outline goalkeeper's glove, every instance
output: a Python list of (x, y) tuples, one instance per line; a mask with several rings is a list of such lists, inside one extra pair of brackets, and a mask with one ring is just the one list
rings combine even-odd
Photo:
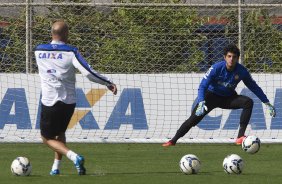
[(268, 102), (264, 104), (267, 106), (267, 110), (270, 115), (270, 116), (275, 117), (276, 115), (276, 111), (273, 105), (272, 105)]
[(196, 114), (195, 112), (196, 116), (200, 116), (204, 114), (206, 110), (207, 111), (208, 110), (206, 105), (205, 107), (205, 101), (201, 101), (201, 103), (200, 101), (196, 110)]

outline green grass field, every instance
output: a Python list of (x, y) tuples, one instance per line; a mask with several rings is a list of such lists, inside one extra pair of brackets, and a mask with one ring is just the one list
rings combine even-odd
[[(53, 153), (44, 144), (7, 144), (1, 143), (0, 148), (1, 152), (0, 163), (1, 170), (0, 175), (0, 184), (12, 183), (29, 184), (41, 183), (40, 184), (60, 183), (73, 184), (93, 183), (106, 184), (118, 183), (123, 184), (146, 184), (150, 183), (155, 184), (162, 184), (166, 183), (171, 184), (177, 183), (181, 184), (188, 183), (207, 183), (211, 184), (226, 183), (231, 184), (235, 183), (242, 184), (264, 184), (269, 183), (273, 184), (282, 182), (282, 145), (278, 144), (262, 144), (261, 150), (257, 153), (252, 155), (243, 152), (240, 146), (229, 144), (178, 144), (174, 147), (164, 148), (159, 144), (93, 144), (89, 143), (69, 144), (69, 147), (85, 156), (86, 160), (87, 176), (78, 176), (72, 163), (64, 157), (61, 169), (61, 176), (49, 176), (49, 172), (53, 161)], [(194, 175), (184, 175), (179, 170), (178, 162), (182, 156), (189, 153), (197, 155), (203, 164), (199, 174)], [(245, 165), (244, 172), (240, 175), (228, 175), (223, 171), (222, 164), (224, 157), (232, 153), (238, 154), (243, 158)], [(29, 158), (33, 168), (31, 177), (19, 177), (11, 175), (10, 166), (13, 159), (18, 156), (25, 156)]]

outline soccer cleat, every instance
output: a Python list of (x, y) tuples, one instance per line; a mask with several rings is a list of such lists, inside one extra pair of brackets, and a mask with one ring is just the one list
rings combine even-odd
[(164, 147), (175, 146), (175, 142), (174, 144), (171, 140), (167, 142), (161, 145)]
[(56, 170), (51, 170), (50, 173), (50, 175), (55, 176), (55, 175), (59, 175), (60, 173), (59, 169), (54, 169)]
[(77, 155), (76, 159), (75, 164), (74, 164), (77, 170), (79, 175), (84, 175), (86, 174), (86, 170), (84, 166), (84, 161), (85, 161), (83, 156)]
[(243, 141), (246, 137), (247, 136), (241, 136), (241, 137), (236, 139), (235, 144), (237, 145), (241, 145)]

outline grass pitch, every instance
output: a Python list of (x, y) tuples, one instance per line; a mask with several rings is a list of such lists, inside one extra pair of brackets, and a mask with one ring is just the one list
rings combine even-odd
[[(85, 156), (86, 161), (85, 164), (87, 171), (87, 176), (78, 176), (72, 163), (64, 157), (60, 176), (49, 176), (49, 172), (53, 161), (53, 152), (43, 144), (38, 144), (2, 143), (0, 146), (1, 153), (0, 162), (0, 184), (9, 184), (33, 184), (37, 183), (44, 184), (57, 183), (76, 184), (92, 183), (107, 184), (166, 184), (201, 183), (216, 184), (220, 183), (237, 184), (252, 184), (281, 183), (282, 179), (282, 144), (262, 144), (261, 150), (257, 153), (252, 155), (246, 153), (238, 146), (231, 144), (178, 144), (174, 147), (164, 148), (159, 144), (93, 144), (89, 143), (67, 144), (71, 149)], [(202, 167), (199, 173), (195, 175), (186, 175), (181, 173), (179, 169), (178, 163), (181, 157), (186, 154), (194, 154), (198, 156), (202, 163)], [(228, 175), (223, 170), (222, 163), (225, 156), (232, 153), (238, 154), (243, 158), (245, 165), (242, 175)], [(11, 161), (18, 156), (25, 156), (29, 158), (33, 167), (31, 176), (25, 177), (18, 177), (11, 174), (10, 167)]]

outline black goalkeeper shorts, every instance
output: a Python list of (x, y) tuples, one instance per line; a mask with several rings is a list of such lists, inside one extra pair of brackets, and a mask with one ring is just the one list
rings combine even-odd
[(61, 135), (61, 134), (66, 132), (67, 127), (74, 112), (74, 111), (76, 104), (66, 104), (60, 101), (56, 102), (53, 106), (46, 106), (41, 103), (41, 112), (40, 127), (41, 135), (46, 138), (51, 139), (55, 138), (55, 136)]

